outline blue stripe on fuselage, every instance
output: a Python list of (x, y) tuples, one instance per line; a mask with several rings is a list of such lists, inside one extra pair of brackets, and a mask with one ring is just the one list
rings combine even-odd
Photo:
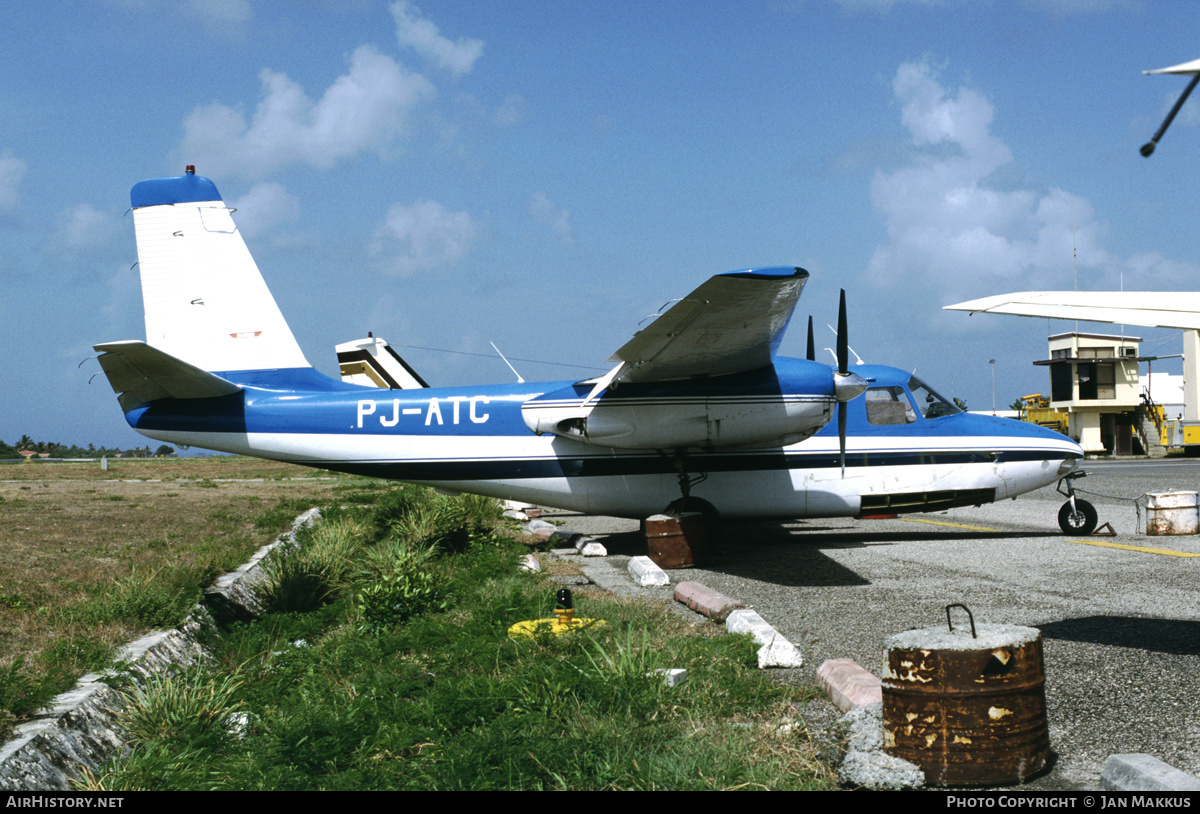
[(216, 374), (243, 387), (243, 391), (229, 396), (205, 399), (162, 399), (129, 411), (127, 421), (136, 429), (169, 432), (277, 433), (435, 435), (529, 435), (519, 409), (524, 402), (548, 388), (562, 389), (568, 382), (404, 390), (388, 390), (344, 383), (307, 368), (278, 370), (226, 371)]
[[(135, 429), (174, 431), (286, 433), (497, 436), (530, 434), (519, 409), (531, 399), (585, 398), (591, 386), (568, 381), (404, 390), (386, 390), (345, 383), (308, 368), (216, 372), (220, 376), (244, 388), (241, 393), (215, 399), (167, 399), (140, 406), (126, 416)], [(831, 388), (830, 367), (804, 360), (782, 359), (783, 373), (769, 367), (727, 376), (663, 383), (626, 383), (602, 395), (602, 399), (662, 401), (677, 398), (775, 397), (812, 394), (826, 397)]]

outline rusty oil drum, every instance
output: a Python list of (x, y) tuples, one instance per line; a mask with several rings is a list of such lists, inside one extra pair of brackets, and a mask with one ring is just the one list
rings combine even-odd
[(675, 515), (655, 515), (645, 520), (645, 534), (649, 558), (663, 570), (691, 567), (705, 563), (707, 552), (707, 530), (703, 514), (692, 512)]
[(981, 785), (1023, 781), (1046, 767), (1050, 753), (1044, 686), (1041, 632), (1033, 628), (1005, 625), (980, 625), (974, 638), (971, 630), (950, 631), (945, 627), (906, 631), (888, 638), (882, 685), (885, 752), (919, 765), (931, 786)]

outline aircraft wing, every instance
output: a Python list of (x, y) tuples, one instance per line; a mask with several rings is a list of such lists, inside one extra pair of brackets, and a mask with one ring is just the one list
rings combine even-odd
[(713, 277), (675, 304), (618, 350), (609, 360), (622, 363), (613, 380), (631, 382), (679, 380), (705, 375), (714, 376), (730, 374), (767, 366), (771, 363), (809, 274), (803, 268), (777, 267), (724, 274)]
[(1200, 330), (1200, 292), (1066, 292), (1023, 292), (987, 297), (946, 306), (944, 310), (958, 310), (973, 313), (991, 313), (1156, 327)]
[(224, 396), (239, 392), (241, 387), (212, 373), (205, 371), (141, 341), (133, 340), (94, 345), (94, 349), (102, 353), (99, 361), (120, 401), (123, 410), (127, 412), (138, 405), (165, 398), (191, 399)]
[(1192, 61), (1164, 68), (1144, 71), (1142, 73), (1148, 75), (1155, 74), (1175, 74), (1194, 75), (1200, 72), (1200, 58)]

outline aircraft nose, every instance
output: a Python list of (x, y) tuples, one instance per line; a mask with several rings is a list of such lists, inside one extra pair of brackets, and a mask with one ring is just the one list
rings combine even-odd
[(868, 388), (868, 381), (854, 372), (843, 373), (834, 370), (834, 394), (837, 402), (847, 402), (861, 395)]

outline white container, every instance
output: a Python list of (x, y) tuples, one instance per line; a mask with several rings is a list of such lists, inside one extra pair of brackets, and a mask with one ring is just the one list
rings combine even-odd
[(1146, 534), (1151, 536), (1196, 534), (1200, 528), (1200, 502), (1197, 491), (1177, 491), (1171, 491), (1146, 493)]

